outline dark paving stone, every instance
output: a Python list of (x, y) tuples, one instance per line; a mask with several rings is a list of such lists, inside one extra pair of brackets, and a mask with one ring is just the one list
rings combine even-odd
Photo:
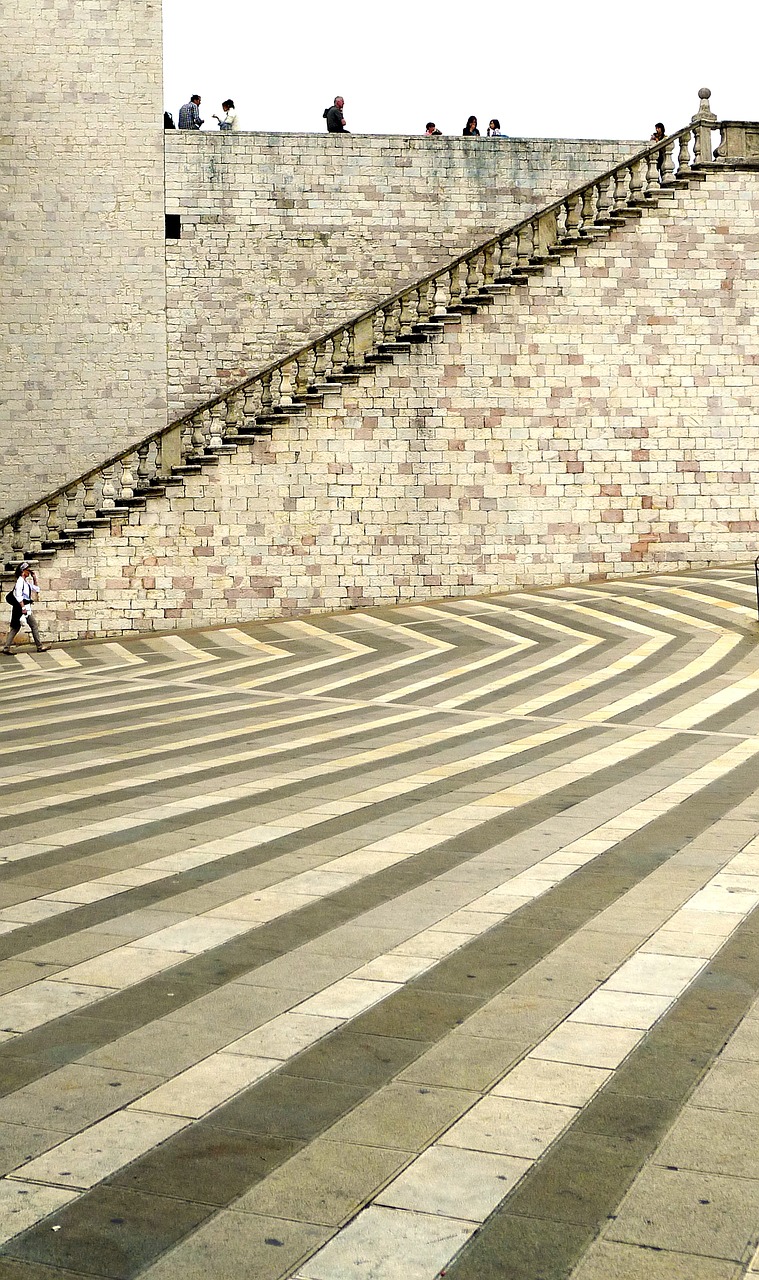
[(180, 1200), (100, 1187), (71, 1204), (66, 1210), (65, 1224), (60, 1231), (53, 1233), (46, 1221), (17, 1237), (5, 1246), (4, 1255), (114, 1280), (131, 1280), (153, 1259), (179, 1241), (215, 1211), (209, 1204), (193, 1204)]
[[(715, 1056), (710, 1048), (696, 1050), (689, 1046), (687, 1042), (677, 1049), (657, 1040), (653, 1042), (645, 1041), (636, 1053), (634, 1062), (631, 1060), (618, 1069), (606, 1087), (607, 1094), (629, 1093), (633, 1083), (637, 1094), (645, 1097), (681, 1100), (701, 1077)], [(703, 1038), (707, 1046), (711, 1044), (706, 1033), (704, 1028)]]
[(287, 1074), (296, 1077), (349, 1082), (359, 1087), (377, 1088), (402, 1070), (430, 1047), (429, 1042), (407, 1038), (401, 1039), (384, 1036), (348, 1034), (330, 1039), (307, 1050), (287, 1065)]
[(646, 1142), (650, 1148), (659, 1142), (671, 1124), (682, 1101), (682, 1095), (678, 1098), (655, 1098), (618, 1092), (610, 1093), (602, 1091), (581, 1113), (576, 1122), (577, 1130), (590, 1134), (602, 1135), (625, 1142)]
[(379, 1005), (363, 1014), (353, 1022), (352, 1029), (359, 1034), (395, 1037), (429, 1041), (437, 1040), (454, 1026), (459, 1025), (480, 1007), (482, 1000), (474, 996), (426, 991), (409, 984)]
[(214, 1126), (225, 1129), (237, 1129), (252, 1133), (306, 1140), (311, 1139), (335, 1122), (368, 1096), (371, 1090), (331, 1081), (306, 1080), (279, 1072), (217, 1110), (214, 1115)]
[(213, 1205), (220, 1207), (226, 1206), (301, 1148), (302, 1141), (216, 1128), (211, 1123), (184, 1131), (169, 1145), (164, 1144), (107, 1180), (107, 1186)]
[(587, 1230), (583, 1227), (574, 1227), (565, 1222), (560, 1223), (503, 1214), (498, 1216), (492, 1228), (474, 1237), (445, 1272), (446, 1277), (453, 1277), (457, 1280), (567, 1280), (569, 1266), (580, 1257), (587, 1243)]
[(0, 1257), (0, 1280), (83, 1280), (85, 1273), (61, 1269), (57, 1267), (51, 1268), (45, 1265), (32, 1262), (13, 1260), (7, 1257)]
[(589, 1133), (572, 1129), (562, 1142), (554, 1159), (540, 1161), (524, 1178), (508, 1201), (507, 1217), (522, 1215), (526, 1217), (594, 1227), (605, 1219), (609, 1205), (617, 1203), (642, 1166), (651, 1148), (645, 1139)]

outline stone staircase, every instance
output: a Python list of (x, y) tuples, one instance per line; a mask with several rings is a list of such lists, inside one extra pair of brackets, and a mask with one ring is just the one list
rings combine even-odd
[(107, 460), (45, 497), (16, 511), (0, 525), (0, 565), (6, 577), (21, 559), (42, 562), (73, 546), (155, 498), (180, 490), (189, 476), (198, 475), (241, 446), (271, 434), (274, 426), (307, 411), (325, 398), (418, 344), (431, 341), (449, 324), (488, 305), (497, 294), (525, 283), (554, 260), (574, 257), (583, 246), (607, 236), (681, 189), (702, 181), (713, 163), (711, 133), (717, 119), (709, 112), (708, 91), (701, 91), (701, 107), (691, 124), (637, 154), (355, 318), (220, 395), (184, 417)]

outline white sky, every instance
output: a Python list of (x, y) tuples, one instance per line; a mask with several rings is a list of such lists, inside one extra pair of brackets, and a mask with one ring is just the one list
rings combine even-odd
[(697, 0), (636, 0), (635, 4), (618, 0), (521, 0), (517, 3), (478, 0), (471, 4), (441, 0), (337, 0), (291, 0), (287, 6), (246, 0), (164, 0), (165, 106), (175, 115), (193, 91), (201, 94), (205, 129), (217, 127), (212, 115), (228, 95), (235, 100), (241, 128), (259, 131), (323, 132), (322, 112), (338, 92), (344, 96), (346, 122), (351, 132), (418, 134), (430, 118), (446, 133), (461, 133), (468, 114), (477, 114), (482, 134), (491, 115), (499, 117), (504, 132), (516, 136), (647, 138), (658, 119), (672, 132), (686, 124), (698, 106), (697, 89), (704, 84), (712, 89), (712, 108), (721, 119), (759, 119), (759, 81), (756, 62), (759, 6), (755, 0), (738, 0), (723, 7)]

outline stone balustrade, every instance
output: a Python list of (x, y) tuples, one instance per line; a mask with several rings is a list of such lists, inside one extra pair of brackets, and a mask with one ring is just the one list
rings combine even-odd
[[(44, 499), (13, 514), (0, 527), (0, 563), (9, 567), (24, 558), (38, 560), (128, 513), (130, 508), (183, 482), (183, 476), (201, 471), (225, 453), (266, 432), (282, 417), (303, 412), (306, 406), (380, 363), (391, 361), (394, 352), (438, 333), (446, 319), (477, 308), (497, 291), (519, 285), (551, 261), (639, 215), (642, 208), (672, 194), (676, 188), (699, 178), (699, 171), (713, 164), (711, 134), (717, 123), (709, 108), (709, 90), (700, 90), (700, 110), (688, 126), (643, 150), (533, 215), (291, 355), (275, 363), (237, 387), (74, 480)], [(723, 126), (723, 144), (733, 151), (719, 156), (716, 163), (734, 159), (740, 141), (733, 123)], [(745, 139), (755, 139), (759, 126), (743, 126)]]

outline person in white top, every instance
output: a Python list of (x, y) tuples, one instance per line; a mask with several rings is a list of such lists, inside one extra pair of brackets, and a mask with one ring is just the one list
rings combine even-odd
[(222, 109), (225, 113), (222, 118), (214, 114), (213, 118), (217, 120), (221, 131), (237, 131), (238, 126), (235, 105), (232, 99), (227, 99), (222, 104)]
[(51, 647), (42, 643), (33, 611), (33, 605), (39, 592), (36, 576), (27, 561), (23, 561), (19, 567), (14, 587), (8, 594), (12, 600), (10, 626), (4, 645), (0, 652), (5, 655), (11, 655), (11, 646), (21, 628), (22, 617), (26, 619), (32, 634), (37, 650), (42, 652)]

